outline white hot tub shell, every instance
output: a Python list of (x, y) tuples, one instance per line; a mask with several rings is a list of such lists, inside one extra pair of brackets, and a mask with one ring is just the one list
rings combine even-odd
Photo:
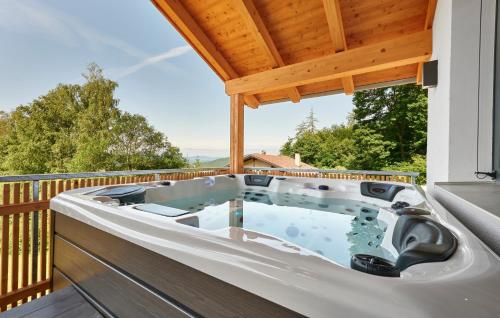
[[(283, 314), (270, 312), (268, 316), (302, 315), (307, 317), (495, 317), (500, 315), (500, 258), (432, 198), (428, 196), (417, 185), (389, 183), (405, 187), (390, 202), (361, 194), (360, 181), (309, 179), (309, 178), (286, 178), (282, 180), (274, 178), (266, 189), (268, 193), (287, 193), (306, 195), (312, 198), (349, 199), (379, 206), (382, 217), (395, 219), (385, 221), (391, 225), (399, 216), (390, 208), (398, 200), (430, 211), (428, 218), (448, 228), (458, 240), (458, 247), (450, 258), (440, 262), (420, 263), (402, 270), (399, 278), (370, 275), (342, 266), (312, 251), (293, 244), (279, 238), (241, 228), (228, 228), (217, 233), (177, 222), (180, 219), (188, 217), (194, 213), (171, 217), (139, 211), (137, 205), (120, 206), (117, 201), (91, 194), (106, 187), (83, 188), (61, 193), (51, 201), (50, 208), (56, 212), (55, 268), (83, 290), (86, 289), (80, 278), (74, 276), (73, 265), (58, 252), (57, 237), (66, 244), (73, 244), (105, 264), (127, 275), (128, 270), (112, 260), (118, 259), (113, 249), (107, 251), (102, 246), (99, 255), (93, 255), (90, 238), (83, 243), (71, 237), (78, 234), (78, 225), (71, 232), (63, 228), (63, 224), (81, 224), (197, 271), (278, 306)], [(200, 178), (186, 181), (171, 181), (168, 186), (158, 182), (140, 184), (146, 188), (145, 204), (201, 196), (211, 192), (262, 187), (245, 185), (244, 175)], [(236, 313), (220, 312), (220, 308), (201, 312), (210, 306), (197, 306), (196, 301), (185, 301), (174, 294), (163, 293), (161, 283), (147, 283), (145, 287), (157, 292), (186, 316), (211, 316), (219, 310), (220, 316), (230, 316)], [(383, 242), (389, 244), (393, 229), (389, 228)], [(132, 272), (132, 281), (142, 281)], [(235, 315), (248, 316), (242, 309)], [(319, 190), (320, 185), (328, 186), (328, 190)]]

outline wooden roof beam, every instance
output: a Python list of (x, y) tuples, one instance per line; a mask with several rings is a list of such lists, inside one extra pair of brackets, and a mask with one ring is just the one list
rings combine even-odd
[(239, 93), (248, 94), (254, 94), (335, 79), (406, 65), (427, 61), (430, 57), (432, 52), (432, 31), (428, 30), (407, 35), (378, 43), (357, 48), (294, 64), (231, 80), (226, 81), (226, 93), (230, 95)]
[[(424, 26), (424, 30), (428, 30), (432, 29), (433, 22), (435, 14), (435, 12), (437, 4), (437, 0), (429, 0), (426, 14), (426, 18)], [(423, 63), (419, 63), (417, 69), (416, 83), (418, 84), (422, 84), (422, 75)]]
[[(263, 48), (267, 55), (271, 65), (269, 66), (272, 68), (286, 66), (266, 26), (252, 0), (234, 0), (233, 2), (235, 7), (238, 11), (259, 45)], [(296, 87), (291, 87), (287, 89), (287, 93), (291, 101), (295, 103), (299, 102), (301, 98), (300, 93)]]
[[(223, 81), (240, 77), (237, 73), (201, 28), (187, 11), (179, 0), (151, 0), (158, 9), (170, 22), (186, 40), (211, 67)], [(253, 95), (245, 95), (244, 99), (246, 104), (253, 108), (257, 108), (261, 102)]]
[[(328, 24), (330, 34), (334, 48), (335, 52), (341, 52), (347, 50), (347, 46), (341, 13), (339, 1), (337, 0), (323, 0), (323, 4)], [(350, 95), (354, 94), (354, 84), (352, 76), (347, 76), (341, 79), (345, 94)]]

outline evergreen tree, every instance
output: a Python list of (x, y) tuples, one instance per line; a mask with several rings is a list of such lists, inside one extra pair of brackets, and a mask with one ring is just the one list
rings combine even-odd
[(316, 126), (318, 121), (316, 117), (315, 116), (313, 109), (311, 109), (309, 114), (304, 121), (297, 126), (296, 131), (296, 135), (301, 135), (305, 133), (314, 133), (317, 131)]

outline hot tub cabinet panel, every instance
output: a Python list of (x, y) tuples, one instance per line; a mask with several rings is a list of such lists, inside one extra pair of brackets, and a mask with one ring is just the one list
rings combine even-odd
[(267, 300), (175, 261), (59, 213), (55, 215), (54, 267), (93, 298), (102, 306), (118, 317), (195, 317), (199, 316), (210, 317), (302, 317), (301, 315)]
[(101, 305), (116, 316), (121, 317), (189, 317), (191, 316), (160, 295), (156, 294), (151, 290), (145, 287), (125, 274), (110, 266), (103, 262), (59, 236), (56, 236), (54, 243), (56, 253), (55, 258), (57, 268), (75, 283), (86, 293), (96, 300)]

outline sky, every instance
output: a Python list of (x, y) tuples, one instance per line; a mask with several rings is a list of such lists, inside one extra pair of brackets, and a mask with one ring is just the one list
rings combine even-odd
[[(229, 98), (224, 92), (224, 84), (148, 0), (97, 0), (75, 1), (51, 0), (0, 0), (0, 110), (9, 111), (21, 104), (26, 104), (49, 91), (60, 83), (83, 83), (82, 74), (89, 63), (94, 62), (104, 69), (105, 76), (119, 83), (115, 96), (120, 100), (119, 106), (122, 110), (143, 115), (158, 130), (166, 134), (170, 142), (179, 147), (185, 156), (205, 156), (220, 157), (229, 155)], [(352, 97), (341, 94), (330, 96), (306, 99), (297, 104), (286, 102), (262, 106), (257, 109), (245, 108), (245, 154), (265, 150), (269, 153), (278, 153), (280, 147), (294, 132), (295, 128), (306, 116), (312, 108), (319, 119), (318, 127), (324, 127), (344, 123), (352, 107)]]

